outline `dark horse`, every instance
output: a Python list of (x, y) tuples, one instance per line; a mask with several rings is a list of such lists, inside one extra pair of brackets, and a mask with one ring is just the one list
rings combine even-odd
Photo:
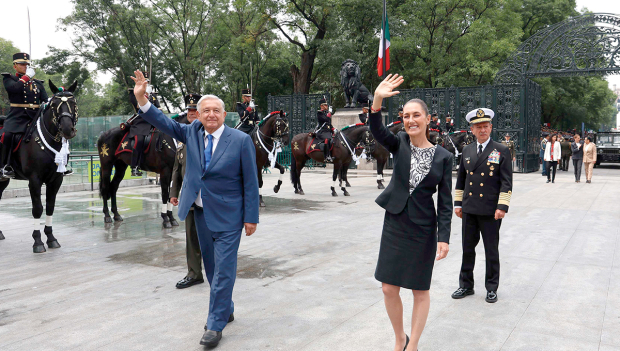
[[(256, 163), (258, 172), (259, 192), (263, 185), (262, 170), (267, 165), (272, 165), (280, 171), (280, 177), (277, 184), (274, 187), (274, 192), (278, 193), (280, 189), (285, 171), (284, 167), (275, 161), (278, 150), (282, 147), (288, 145), (289, 139), (289, 126), (285, 111), (275, 111), (264, 117), (251, 134), (252, 139), (255, 147), (256, 155)], [(260, 197), (260, 207), (265, 207), (261, 192)]]
[[(100, 194), (104, 205), (103, 210), (105, 223), (112, 223), (107, 202), (111, 199), (111, 208), (115, 222), (124, 220), (118, 212), (116, 194), (120, 184), (124, 177), (127, 168), (131, 163), (133, 149), (131, 144), (132, 140), (125, 140), (129, 131), (125, 128), (116, 127), (101, 134), (97, 143), (101, 166), (100, 187)], [(169, 192), (176, 151), (176, 145), (174, 139), (153, 128), (145, 141), (145, 150), (140, 162), (139, 169), (154, 172), (160, 175), (160, 182), (162, 197), (161, 214), (164, 229), (179, 225), (172, 213), (172, 206), (169, 202)], [(157, 101), (154, 106), (160, 107)], [(112, 179), (112, 171), (114, 167), (114, 175)], [(181, 119), (179, 123), (185, 123)]]
[[(383, 181), (384, 181), (383, 171), (390, 157), (390, 154), (388, 150), (380, 144), (376, 142), (370, 133), (368, 140), (363, 140), (356, 149), (356, 153), (359, 157), (365, 151), (367, 162), (377, 161), (377, 189), (384, 189)], [(396, 121), (389, 124), (387, 128), (395, 135), (404, 130), (403, 122)], [(341, 170), (343, 174), (341, 178), (345, 181), (347, 186), (350, 186), (347, 180), (347, 174), (349, 167), (345, 167)]]
[[(47, 245), (49, 249), (60, 248), (60, 244), (54, 236), (52, 228), (52, 219), (57, 194), (63, 182), (63, 176), (55, 159), (63, 146), (63, 138), (67, 140), (74, 138), (77, 131), (75, 127), (78, 119), (78, 108), (73, 93), (77, 86), (77, 80), (67, 90), (57, 88), (50, 80), (48, 85), (54, 94), (49, 103), (30, 127), (24, 137), (19, 143), (14, 153), (12, 165), (17, 174), (15, 179), (28, 181), (32, 203), (33, 227), (33, 232), (32, 236), (34, 240), (33, 253), (42, 253), (46, 251), (44, 243), (41, 239), (40, 222), (43, 211), (41, 196), (42, 185), (46, 184), (46, 218), (44, 232), (47, 237)], [(9, 180), (0, 181), (0, 199), (3, 192), (9, 184)], [(0, 238), (4, 238), (0, 232)]]
[(457, 168), (460, 161), (460, 156), (464, 147), (469, 144), (475, 141), (475, 136), (471, 132), (467, 131), (456, 131), (458, 132), (451, 133), (447, 135), (436, 135), (434, 139), (431, 131), (431, 143), (438, 145), (440, 145), (450, 152), (454, 154), (457, 166)]
[[(341, 169), (348, 166), (351, 162), (355, 146), (366, 136), (370, 134), (368, 126), (361, 124), (358, 124), (346, 127), (336, 133), (334, 139), (332, 153), (334, 169), (333, 176), (332, 196), (338, 196), (335, 190), (337, 183), (337, 179), (342, 176)], [(292, 140), (291, 145), (292, 155), (295, 160), (291, 160), (291, 178), (296, 194), (304, 195), (300, 180), (301, 171), (307, 161), (311, 159), (320, 162), (324, 162), (324, 155), (317, 143), (316, 136), (312, 133), (302, 133), (295, 136)], [(346, 197), (350, 195), (345, 187), (340, 187)]]

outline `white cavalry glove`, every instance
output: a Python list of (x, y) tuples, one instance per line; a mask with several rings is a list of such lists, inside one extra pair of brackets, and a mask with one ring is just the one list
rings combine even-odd
[(328, 111), (330, 112), (328, 113), (333, 113), (333, 109), (332, 106), (330, 106)]
[(254, 100), (251, 100), (249, 106), (250, 108), (255, 109), (255, 105)]
[(26, 71), (26, 75), (31, 78), (33, 78), (35, 75), (35, 70), (30, 66), (29, 66)]
[(146, 94), (150, 96), (153, 91), (153, 89), (152, 85), (148, 85), (146, 89)]

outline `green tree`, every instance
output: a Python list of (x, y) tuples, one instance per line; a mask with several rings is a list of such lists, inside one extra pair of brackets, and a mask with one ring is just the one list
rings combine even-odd
[[(13, 65), (13, 54), (21, 51), (14, 46), (12, 42), (6, 39), (0, 38), (0, 72), (5, 73), (14, 74), (15, 72)], [(8, 95), (4, 87), (0, 92), (0, 115), (7, 115), (9, 108), (9, 104)]]

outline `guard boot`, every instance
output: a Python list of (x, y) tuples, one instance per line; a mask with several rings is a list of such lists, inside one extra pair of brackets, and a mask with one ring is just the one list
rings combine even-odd
[(0, 178), (5, 179), (14, 179), (15, 177), (15, 173), (13, 169), (9, 165), (5, 165), (0, 171)]
[(324, 146), (324, 158), (325, 162), (329, 163), (333, 162), (333, 159), (331, 155), (330, 150), (329, 143), (325, 143)]
[(132, 167), (131, 175), (135, 177), (136, 176), (142, 176), (143, 174), (139, 168), (140, 167)]
[(12, 144), (12, 135), (7, 133), (5, 136), (5, 141), (2, 146), (1, 152), (0, 167), (0, 178), (5, 179), (14, 178), (15, 176), (14, 171), (10, 165), (11, 158)]

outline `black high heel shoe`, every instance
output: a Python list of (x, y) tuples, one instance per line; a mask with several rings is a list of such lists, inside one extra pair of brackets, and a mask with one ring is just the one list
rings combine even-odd
[(403, 347), (403, 351), (405, 351), (408, 345), (410, 340), (408, 336), (406, 334), (406, 343), (404, 349)]

